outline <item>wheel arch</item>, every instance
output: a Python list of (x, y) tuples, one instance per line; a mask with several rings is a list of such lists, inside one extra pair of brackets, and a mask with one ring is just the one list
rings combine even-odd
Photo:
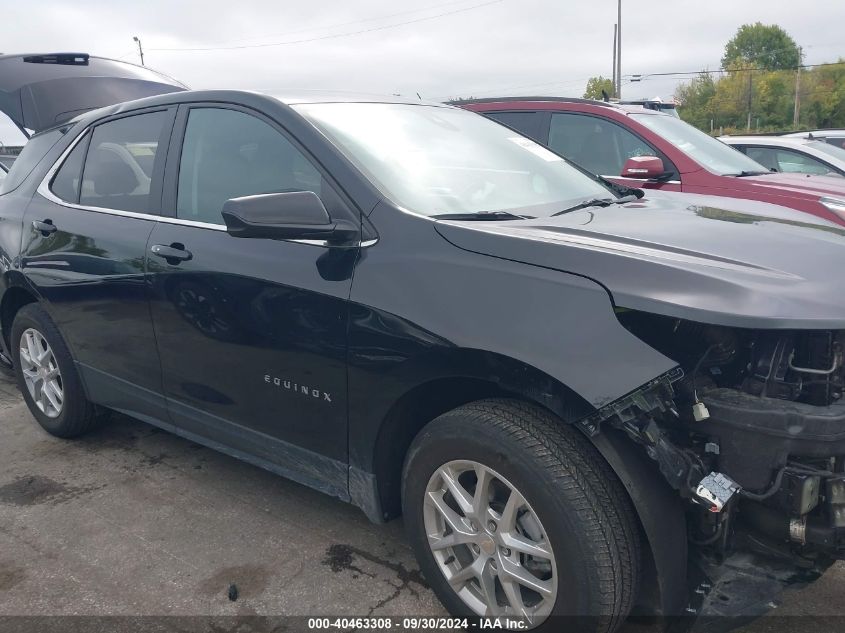
[(668, 485), (654, 462), (649, 459), (642, 448), (635, 444), (619, 431), (609, 429), (589, 439), (608, 463), (623, 485), (638, 517), (643, 536), (643, 561), (639, 595), (635, 607), (650, 615), (671, 616), (683, 615), (689, 602), (688, 567), (688, 547), (686, 521), (681, 499)]
[[(493, 397), (504, 397), (533, 403), (553, 413), (565, 423), (571, 423), (594, 410), (588, 403), (570, 388), (537, 369), (519, 361), (496, 354), (461, 349), (460, 354), (452, 352), (445, 365), (438, 361), (432, 365), (451, 367), (454, 371), (448, 375), (437, 375), (415, 383), (398, 396), (379, 420), (376, 435), (350, 433), (350, 446), (353, 465), (350, 470), (350, 497), (375, 521), (385, 521), (401, 515), (402, 470), (409, 445), (424, 426), (441, 414), (472, 401)], [(643, 580), (637, 604), (644, 612), (668, 615), (682, 614), (688, 602), (686, 522), (681, 502), (643, 450), (618, 431), (611, 429), (589, 438), (622, 483), (636, 512), (643, 536)], [(355, 466), (356, 445), (360, 454), (369, 441), (370, 453)]]
[(13, 277), (7, 280), (7, 284), (0, 301), (0, 331), (2, 331), (2, 346), (4, 355), (12, 362), (11, 347), (11, 330), (15, 317), (20, 309), (24, 306), (38, 301), (38, 296), (23, 283)]
[[(492, 397), (507, 397), (534, 403), (551, 411), (563, 420), (573, 421), (593, 411), (593, 407), (573, 390), (541, 371), (520, 361), (494, 353), (478, 350), (454, 349), (438, 359), (427, 358), (420, 366), (446, 367), (452, 370), (447, 374), (432, 375), (409, 386), (398, 395), (384, 413), (378, 415), (370, 433), (355, 434), (350, 424), (350, 449), (353, 471), (370, 473), (373, 479), (366, 492), (356, 489), (361, 482), (360, 477), (350, 478), (350, 492), (354, 502), (363, 507), (369, 516), (382, 521), (397, 517), (401, 512), (401, 473), (407, 451), (413, 439), (426, 424), (445, 412), (472, 401)], [(368, 495), (376, 497), (366, 502), (363, 497)]]

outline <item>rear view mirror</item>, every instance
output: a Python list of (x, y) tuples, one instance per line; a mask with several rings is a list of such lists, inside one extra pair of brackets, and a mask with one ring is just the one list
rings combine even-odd
[(351, 222), (341, 221), (333, 221), (319, 197), (315, 193), (308, 191), (261, 194), (230, 199), (224, 203), (222, 214), (229, 234), (234, 237), (276, 239), (321, 239), (336, 242), (347, 242), (359, 236), (360, 229)]
[(642, 179), (649, 179), (658, 178), (665, 175), (665, 167), (662, 160), (658, 157), (654, 156), (636, 156), (627, 159), (623, 167), (621, 175), (623, 177)]

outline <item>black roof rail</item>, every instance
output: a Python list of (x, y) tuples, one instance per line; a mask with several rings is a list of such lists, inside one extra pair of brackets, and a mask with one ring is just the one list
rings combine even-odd
[(445, 102), (450, 105), (456, 105), (478, 103), (512, 102), (529, 101), (553, 102), (576, 103), (581, 103), (613, 107), (617, 106), (617, 104), (593, 99), (588, 99), (569, 97), (539, 96), (510, 96), (506, 97), (496, 97), (474, 98), (450, 100)]
[(27, 63), (54, 64), (67, 65), (88, 65), (90, 56), (86, 53), (54, 53), (50, 54), (27, 55), (23, 57), (23, 61)]

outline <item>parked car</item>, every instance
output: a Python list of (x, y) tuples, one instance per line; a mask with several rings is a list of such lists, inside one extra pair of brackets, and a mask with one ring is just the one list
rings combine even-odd
[(762, 201), (785, 206), (845, 224), (845, 181), (837, 177), (773, 173), (769, 169), (677, 118), (639, 107), (620, 105), (590, 100), (549, 97), (496, 97), (487, 99), (465, 100), (455, 104), (497, 120), (534, 139), (589, 171), (626, 186), (706, 194)]
[(840, 147), (845, 148), (845, 130), (841, 129), (823, 129), (818, 130), (790, 133), (783, 135), (788, 138), (803, 138), (811, 140), (814, 139), (821, 140), (827, 143)]
[(755, 612), (771, 600), (772, 578), (793, 582), (810, 580), (843, 554), (845, 483), (842, 394), (845, 280), (829, 272), (843, 257), (845, 230), (819, 218), (758, 202), (635, 190), (623, 196), (537, 143), (474, 113), (440, 104), (317, 93), (276, 98), (237, 91), (182, 91), (106, 107), (44, 130), (31, 139), (0, 190), (0, 340), (34, 419), (57, 437), (80, 436), (117, 410), (351, 502), (377, 523), (401, 515), (426, 580), (462, 627), (481, 615), (506, 616), (538, 630), (561, 631), (564, 615), (594, 616), (579, 622), (582, 630), (614, 632), (631, 611), (660, 614)]
[(845, 176), (845, 149), (819, 140), (796, 137), (776, 136), (724, 136), (719, 139), (734, 148), (739, 150), (757, 162), (773, 171), (788, 173), (796, 173), (839, 176)]

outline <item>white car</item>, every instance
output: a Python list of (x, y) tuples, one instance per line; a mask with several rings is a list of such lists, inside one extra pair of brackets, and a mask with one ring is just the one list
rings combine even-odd
[(800, 173), (841, 176), (845, 178), (845, 149), (816, 138), (808, 138), (805, 132), (803, 137), (790, 136), (723, 136), (719, 139), (744, 153), (757, 162), (772, 170), (787, 173)]
[(822, 140), (827, 143), (840, 147), (845, 148), (845, 129), (824, 129), (820, 130), (815, 130), (800, 132), (796, 132), (783, 135), (788, 138), (798, 138)]

